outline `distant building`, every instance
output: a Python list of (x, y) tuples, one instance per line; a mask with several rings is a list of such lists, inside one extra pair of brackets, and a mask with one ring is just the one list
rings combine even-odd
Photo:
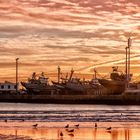
[(0, 83), (0, 93), (15, 93), (16, 91), (16, 83), (8, 82), (10, 81), (5, 81), (4, 83)]

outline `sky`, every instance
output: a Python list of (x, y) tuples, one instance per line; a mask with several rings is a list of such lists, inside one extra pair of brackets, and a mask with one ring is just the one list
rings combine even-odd
[(125, 59), (125, 48), (127, 45), (127, 40), (130, 36), (132, 39), (131, 54), (131, 71), (139, 76), (140, 64), (140, 0), (0, 0), (0, 80), (11, 80), (15, 79), (15, 59), (19, 57), (19, 70), (20, 80), (27, 79), (35, 70), (38, 74), (43, 71), (46, 73), (56, 73), (58, 64), (60, 66), (63, 72), (69, 72), (73, 68), (77, 73), (88, 74), (93, 74), (93, 69), (96, 68), (99, 73), (109, 73), (112, 66), (119, 66), (123, 71)]

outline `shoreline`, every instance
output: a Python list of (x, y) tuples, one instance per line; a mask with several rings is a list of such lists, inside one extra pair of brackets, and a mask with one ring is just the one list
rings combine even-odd
[[(121, 126), (116, 127), (116, 124), (118, 124), (118, 121), (117, 123), (111, 122), (105, 123), (107, 122), (101, 122), (97, 123), (98, 127), (96, 129), (94, 126), (95, 121), (93, 124), (90, 123), (88, 125), (90, 124), (90, 127), (87, 127), (87, 123), (84, 122), (83, 121), (81, 125), (79, 122), (70, 123), (72, 122), (53, 122), (48, 123), (44, 122), (43, 123), (37, 122), (20, 122), (16, 123), (18, 125), (17, 126), (13, 126), (10, 124), (16, 124), (14, 123), (16, 122), (9, 122), (5, 123), (7, 126), (7, 127), (0, 127), (0, 139), (3, 140), (9, 139), (12, 140), (57, 140), (61, 140), (65, 139), (67, 140), (71, 139), (76, 140), (84, 140), (82, 139), (89, 140), (102, 140), (120, 140), (118, 139), (125, 140), (134, 140), (139, 139), (139, 135), (140, 127), (140, 122), (133, 124), (124, 122), (119, 125)], [(69, 123), (71, 127), (66, 129), (67, 128), (63, 128)], [(34, 123), (35, 124), (38, 123), (38, 127), (36, 128), (33, 127)], [(80, 124), (78, 129), (75, 126), (76, 124)], [(111, 127), (111, 131), (106, 129), (110, 127)], [(0, 122), (0, 126), (2, 126), (3, 125), (1, 124), (5, 122)], [(74, 130), (74, 132), (69, 132), (69, 130)], [(62, 137), (60, 134), (61, 132), (63, 135)], [(126, 139), (127, 136), (127, 138), (129, 137), (131, 139)], [(10, 125), (10, 127), (8, 127), (8, 125), (9, 123)], [(25, 126), (27, 127), (22, 127)], [(127, 124), (127, 128), (126, 126)]]
[(64, 122), (48, 122), (32, 121), (23, 121), (25, 122), (19, 121), (7, 121), (9, 122), (0, 121), (0, 129), (3, 128), (24, 128), (22, 129), (29, 128), (34, 128), (32, 127), (34, 124), (38, 124), (38, 127), (36, 128), (46, 129), (44, 128), (49, 128), (51, 129), (56, 128), (60, 128), (64, 129), (67, 124), (69, 124), (69, 128), (75, 128), (75, 125), (78, 124), (79, 124), (79, 128), (89, 128), (94, 129), (95, 127), (95, 123), (97, 123), (98, 127), (98, 129), (103, 129), (109, 126), (113, 128), (140, 128), (140, 122), (124, 122), (126, 121), (122, 122), (75, 122), (77, 121), (73, 122), (68, 122), (70, 121)]

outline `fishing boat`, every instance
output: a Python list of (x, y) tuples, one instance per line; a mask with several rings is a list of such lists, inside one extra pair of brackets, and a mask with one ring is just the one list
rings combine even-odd
[(126, 74), (121, 71), (118, 70), (118, 67), (112, 67), (113, 70), (110, 75), (110, 78), (108, 79), (101, 78), (101, 80), (99, 77), (98, 81), (99, 79), (100, 84), (107, 88), (109, 93), (112, 94), (121, 94), (125, 89), (126, 78)]
[(31, 80), (30, 78), (28, 78), (28, 82), (21, 82), (22, 86), (25, 87), (28, 93), (37, 94), (53, 94), (55, 92), (56, 88), (52, 85), (50, 85), (48, 79), (50, 78), (46, 78), (44, 74), (44, 73), (43, 71), (39, 77), (37, 77), (35, 71), (32, 75), (32, 76)]

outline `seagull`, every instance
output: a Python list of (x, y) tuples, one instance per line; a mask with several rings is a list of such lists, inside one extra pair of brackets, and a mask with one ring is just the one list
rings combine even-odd
[(36, 124), (32, 126), (35, 128), (37, 128), (38, 124)]
[(67, 128), (69, 127), (69, 124), (68, 124), (64, 127)]
[(79, 124), (75, 125), (76, 128), (80, 127), (79, 126)]
[(95, 123), (95, 128), (97, 128), (97, 123)]
[(110, 130), (108, 131), (107, 132), (107, 133), (111, 133), (111, 130)]
[(70, 129), (72, 130), (66, 130), (69, 132), (74, 132), (74, 129)]
[(7, 120), (3, 120), (6, 122), (7, 122)]
[(64, 133), (60, 132), (60, 136), (63, 136), (63, 134)]
[(67, 135), (70, 135), (68, 136), (74, 137), (74, 134), (71, 133)]
[(113, 128), (109, 127), (105, 129), (107, 130), (108, 131), (109, 131)]

